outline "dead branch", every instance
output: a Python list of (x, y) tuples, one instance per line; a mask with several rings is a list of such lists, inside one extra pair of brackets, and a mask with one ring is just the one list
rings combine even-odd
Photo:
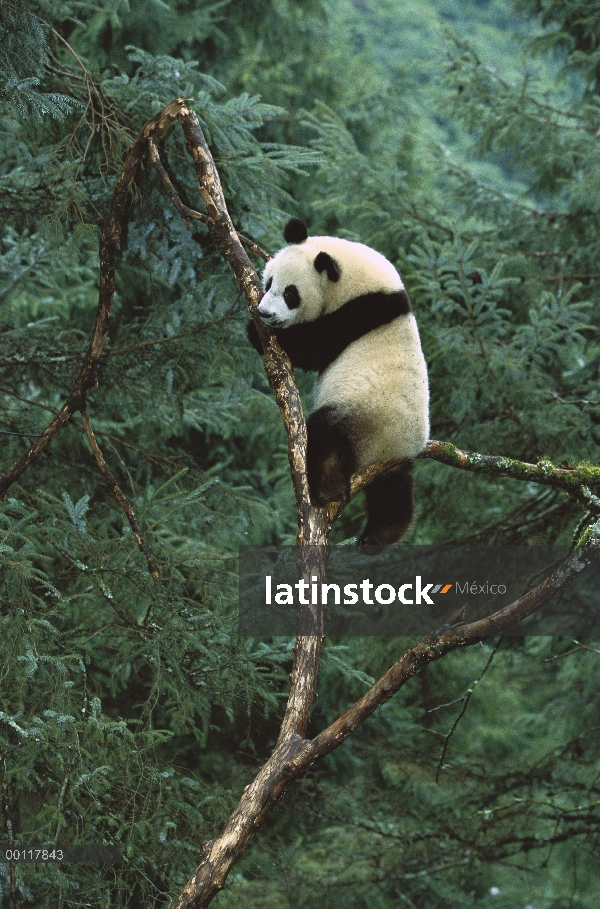
[(71, 393), (56, 416), (23, 456), (7, 471), (0, 475), (0, 499), (5, 498), (10, 487), (41, 454), (49, 443), (60, 431), (76, 411), (85, 408), (87, 392), (96, 383), (96, 368), (104, 346), (110, 323), (115, 289), (114, 278), (115, 260), (120, 248), (120, 241), (128, 219), (130, 204), (130, 188), (137, 173), (140, 161), (147, 150), (149, 137), (161, 135), (168, 128), (184, 106), (182, 99), (177, 99), (166, 107), (147, 123), (134, 141), (126, 158), (111, 201), (110, 211), (103, 230), (100, 242), (100, 277), (99, 300), (95, 324), (90, 344), (81, 369)]
[[(183, 203), (161, 161), (157, 146), (153, 140), (149, 138), (149, 155), (164, 188), (171, 201), (181, 216), (187, 229), (189, 230), (188, 218), (197, 219), (207, 224), (208, 220), (207, 215), (190, 208)], [(269, 261), (270, 255), (263, 250), (252, 240), (237, 232), (239, 238), (243, 245), (248, 248), (265, 261)]]
[(299, 776), (315, 762), (337, 748), (379, 707), (388, 700), (408, 681), (432, 663), (449, 653), (501, 633), (548, 603), (577, 578), (589, 564), (600, 557), (600, 534), (597, 534), (572, 554), (552, 575), (522, 597), (497, 612), (478, 621), (426, 637), (412, 647), (351, 707), (328, 727), (310, 741), (295, 735), (279, 744), (251, 784), (246, 787), (238, 805), (219, 837), (205, 844), (200, 864), (194, 876), (187, 885), (173, 909), (205, 909), (222, 886), (228, 872), (250, 837), (245, 821), (248, 816), (252, 817), (254, 828), (259, 829), (270, 810), (292, 780)]
[(200, 212), (191, 209), (183, 203), (161, 161), (157, 147), (153, 139), (149, 139), (148, 146), (150, 159), (157, 173), (166, 192), (176, 209), (179, 213), (187, 229), (189, 228), (188, 218), (197, 219), (207, 224), (208, 219), (206, 215)]
[[(223, 886), (229, 870), (241, 855), (250, 836), (263, 825), (270, 811), (290, 779), (297, 775), (295, 755), (304, 734), (315, 695), (323, 637), (320, 632), (322, 616), (309, 616), (315, 633), (301, 635), (297, 638), (288, 700), (277, 746), (271, 757), (250, 785), (218, 838), (205, 844), (199, 867), (178, 901), (178, 906), (206, 906)], [(265, 371), (278, 403), (287, 434), (291, 475), (296, 501), (298, 524), (297, 542), (301, 549), (301, 577), (316, 575), (320, 582), (325, 576), (325, 554), (329, 525), (325, 510), (314, 508), (310, 503), (306, 470), (306, 427), (300, 398), (289, 359), (265, 325), (256, 319), (257, 328), (265, 353)], [(253, 317), (262, 296), (261, 284), (229, 216), (218, 173), (195, 113), (183, 108), (179, 116), (198, 178), (200, 192), (206, 207), (208, 225), (220, 251), (230, 266), (239, 289), (243, 292)]]
[(406, 682), (430, 663), (438, 660), (450, 652), (476, 643), (505, 631), (542, 607), (575, 581), (586, 567), (600, 557), (600, 534), (597, 534), (566, 559), (552, 575), (517, 600), (500, 610), (484, 618), (437, 635), (428, 636), (415, 645), (374, 684), (369, 691), (342, 716), (310, 742), (312, 761), (323, 756), (338, 747), (342, 741), (383, 703), (399, 690)]
[[(288, 435), (288, 453), (298, 515), (298, 544), (317, 545), (326, 542), (326, 521), (322, 510), (310, 508), (305, 462), (306, 454), (306, 428), (300, 398), (289, 359), (279, 346), (274, 336), (258, 318), (256, 324), (265, 355), (265, 370), (276, 397)], [(228, 213), (218, 173), (195, 113), (182, 107), (180, 119), (198, 178), (200, 191), (207, 210), (208, 223), (220, 251), (231, 268), (238, 287), (244, 295), (253, 316), (263, 294), (259, 278), (242, 245)]]
[(84, 429), (99, 468), (106, 479), (114, 494), (124, 510), (139, 548), (147, 560), (149, 571), (153, 578), (158, 578), (158, 571), (140, 531), (132, 506), (118, 485), (107, 464), (97, 443), (86, 409), (84, 407), (81, 411), (81, 417)]

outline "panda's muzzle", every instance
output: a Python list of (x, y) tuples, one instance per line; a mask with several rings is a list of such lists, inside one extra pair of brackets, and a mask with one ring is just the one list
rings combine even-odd
[(264, 323), (272, 327), (283, 327), (289, 323), (291, 311), (296, 308), (296, 299), (294, 294), (288, 292), (291, 288), (286, 288), (283, 294), (274, 294), (271, 292), (267, 292), (258, 307), (258, 314)]
[(271, 312), (260, 312), (260, 305), (258, 309), (258, 314), (261, 320), (268, 325), (277, 325), (278, 321), (276, 314)]

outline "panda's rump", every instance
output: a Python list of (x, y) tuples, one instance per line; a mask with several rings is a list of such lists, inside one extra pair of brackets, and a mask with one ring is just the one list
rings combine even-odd
[(412, 459), (424, 448), (428, 437), (428, 391), (427, 374), (414, 315), (408, 314), (370, 332), (348, 346), (342, 353), (322, 374), (315, 385), (314, 407), (332, 406), (343, 416), (354, 448), (357, 466), (365, 466), (376, 461), (395, 457)]

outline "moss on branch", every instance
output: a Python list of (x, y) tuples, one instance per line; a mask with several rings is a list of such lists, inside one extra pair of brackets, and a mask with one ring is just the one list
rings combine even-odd
[(459, 449), (451, 443), (432, 440), (418, 457), (430, 459), (461, 469), (478, 473), (484, 473), (561, 488), (578, 494), (582, 486), (589, 487), (600, 486), (600, 467), (584, 463), (572, 468), (555, 467), (549, 460), (541, 459), (535, 464), (525, 462), (507, 457), (469, 452)]

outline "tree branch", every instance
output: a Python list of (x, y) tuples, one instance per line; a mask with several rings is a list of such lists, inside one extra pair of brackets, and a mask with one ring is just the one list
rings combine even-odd
[[(250, 785), (246, 787), (238, 805), (218, 839), (205, 844), (201, 862), (194, 876), (187, 885), (173, 909), (205, 909), (224, 883), (226, 875), (253, 832), (261, 826), (270, 810), (292, 780), (299, 776), (317, 760), (334, 751), (379, 707), (388, 700), (408, 681), (429, 665), (449, 653), (503, 632), (549, 602), (577, 578), (590, 563), (600, 557), (600, 527), (597, 532), (567, 559), (552, 575), (522, 597), (495, 613), (483, 619), (426, 637), (412, 647), (351, 707), (328, 727), (310, 741), (294, 736), (278, 745), (271, 756)], [(248, 830), (244, 820), (250, 815), (253, 819), (253, 829)]]
[[(529, 482), (534, 482), (580, 495), (583, 487), (600, 487), (600, 467), (583, 465), (573, 468), (556, 468), (548, 461), (540, 460), (537, 465), (501, 456), (468, 452), (460, 449), (449, 442), (431, 440), (416, 458), (434, 460), (452, 467), (477, 473), (489, 474)], [(374, 463), (354, 474), (351, 481), (351, 497), (355, 496), (379, 475), (389, 469), (402, 463), (402, 459), (390, 459), (385, 461)], [(332, 511), (337, 517), (339, 505), (335, 502)]]
[[(187, 229), (189, 230), (188, 218), (199, 220), (205, 223), (209, 223), (207, 215), (190, 208), (183, 203), (161, 161), (155, 142), (150, 138), (148, 143), (150, 159), (158, 174), (167, 194), (170, 198), (173, 204), (181, 216)], [(252, 240), (237, 232), (239, 238), (243, 245), (250, 249), (259, 257), (268, 262), (271, 256), (263, 250)]]
[(446, 754), (452, 737), (456, 729), (467, 709), (476, 687), (488, 670), (500, 645), (502, 638), (499, 638), (478, 678), (472, 683), (463, 699), (463, 705), (452, 726), (449, 733), (444, 736), (445, 739), (442, 751), (436, 770), (436, 784), (439, 780), (439, 776), (443, 768)]
[[(195, 113), (183, 108), (179, 116), (199, 181), (199, 189), (206, 207), (208, 225), (219, 249), (231, 268), (238, 287), (243, 292), (255, 321), (265, 354), (265, 371), (276, 398), (286, 430), (291, 476), (295, 495), (298, 521), (297, 541), (300, 548), (299, 571), (304, 579), (315, 575), (322, 582), (325, 578), (326, 543), (330, 525), (326, 510), (314, 508), (310, 502), (306, 472), (306, 427), (300, 398), (289, 359), (272, 334), (254, 315), (263, 294), (260, 281), (245, 251), (229, 216), (218, 173)], [(277, 746), (257, 777), (246, 789), (237, 807), (218, 838), (205, 844), (198, 869), (177, 902), (177, 908), (207, 906), (224, 884), (227, 874), (242, 853), (251, 835), (263, 825), (272, 807), (290, 780), (297, 775), (296, 753), (302, 743), (316, 689), (322, 643), (322, 617), (319, 613), (301, 617), (302, 628), (308, 626), (316, 633), (299, 635), (296, 642), (289, 696)]]
[(485, 618), (428, 636), (415, 645), (374, 684), (369, 691), (344, 714), (309, 743), (311, 762), (329, 753), (337, 747), (380, 706), (392, 697), (406, 682), (429, 664), (438, 660), (450, 652), (476, 643), (505, 631), (542, 607), (575, 581), (586, 567), (600, 557), (600, 526), (592, 537), (566, 559), (552, 575), (517, 600)]
[(124, 510), (139, 548), (146, 557), (150, 574), (156, 579), (158, 575), (158, 571), (140, 531), (132, 506), (118, 485), (107, 464), (98, 445), (88, 417), (87, 411), (84, 407), (81, 411), (81, 417), (84, 429), (99, 468), (106, 479), (114, 494)]
[(112, 198), (109, 213), (100, 239), (100, 277), (99, 300), (93, 334), (81, 370), (71, 393), (56, 416), (23, 456), (7, 471), (0, 475), (0, 499), (5, 498), (10, 487), (41, 454), (49, 443), (60, 431), (75, 412), (85, 407), (87, 391), (96, 383), (96, 367), (104, 346), (110, 323), (115, 287), (114, 278), (115, 260), (120, 248), (120, 242), (128, 219), (130, 204), (130, 188), (137, 173), (139, 163), (148, 148), (148, 137), (162, 135), (183, 108), (183, 99), (178, 99), (166, 107), (145, 125), (132, 145), (126, 158)]

